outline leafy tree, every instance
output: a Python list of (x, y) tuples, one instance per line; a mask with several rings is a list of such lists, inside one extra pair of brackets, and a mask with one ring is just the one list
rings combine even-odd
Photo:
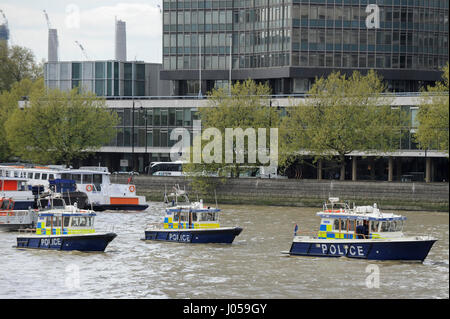
[(0, 92), (6, 90), (10, 90), (15, 82), (19, 82), (26, 78), (30, 79), (33, 81), (39, 78), (43, 77), (43, 67), (42, 63), (39, 64), (35, 62), (35, 57), (32, 51), (26, 47), (16, 46), (9, 47), (5, 41), (0, 41)]
[(5, 124), (10, 116), (18, 107), (19, 101), (26, 97), (39, 92), (38, 94), (43, 94), (44, 90), (44, 81), (42, 77), (33, 82), (28, 77), (18, 82), (13, 83), (11, 89), (8, 91), (3, 91), (0, 95), (0, 160), (3, 161), (11, 159), (12, 152), (6, 139), (6, 135)]
[(415, 137), (421, 149), (434, 149), (448, 153), (449, 151), (449, 64), (447, 64), (443, 69), (442, 81), (436, 83), (435, 86), (430, 86), (423, 92), (417, 116), (418, 126)]
[(15, 155), (23, 159), (44, 164), (55, 163), (62, 163), (68, 165), (74, 158), (83, 159), (91, 152), (109, 142), (116, 135), (115, 128), (118, 122), (117, 114), (107, 109), (105, 100), (97, 97), (92, 93), (80, 93), (75, 89), (69, 92), (65, 92), (58, 90), (53, 90), (34, 92), (30, 96), (29, 100), (22, 109), (16, 109), (11, 115), (6, 124), (6, 138)]
[[(240, 129), (244, 132), (248, 129), (254, 129), (256, 133), (256, 139), (258, 143), (258, 128), (266, 128), (266, 147), (269, 148), (270, 136), (270, 128), (278, 128), (279, 116), (276, 108), (270, 106), (270, 97), (271, 91), (268, 85), (256, 84), (252, 79), (242, 82), (236, 82), (231, 89), (231, 93), (226, 89), (215, 89), (208, 95), (208, 107), (198, 108), (203, 132), (210, 128), (221, 136), (218, 142), (216, 135), (211, 135), (208, 139), (201, 142), (203, 152), (207, 147), (207, 154), (216, 155), (220, 158), (218, 162), (206, 163), (203, 158), (202, 163), (194, 163), (194, 148), (191, 153), (191, 164), (184, 165), (184, 171), (193, 177), (193, 185), (198, 185), (197, 189), (210, 190), (211, 179), (204, 176), (213, 173), (223, 176), (239, 177), (243, 170), (251, 166), (255, 167), (263, 165), (253, 151), (246, 151), (242, 155), (245, 160), (241, 164), (237, 159), (239, 146), (236, 139), (232, 139), (233, 163), (227, 163), (226, 144), (225, 138), (227, 129)], [(243, 150), (250, 150), (248, 136), (244, 141)], [(221, 149), (210, 147), (214, 141), (220, 145)], [(193, 144), (200, 142), (194, 139)], [(256, 156), (256, 162), (252, 161)]]
[(309, 98), (299, 105), (287, 108), (287, 116), (283, 120), (281, 134), (282, 146), (280, 162), (286, 164), (293, 160), (300, 150), (310, 152), (315, 160), (337, 158), (340, 168), (340, 179), (345, 180), (345, 155), (355, 151), (367, 151), (373, 153), (385, 152), (396, 148), (394, 141), (398, 140), (400, 132), (398, 128), (402, 118), (401, 112), (390, 107), (390, 99), (382, 95), (385, 88), (381, 78), (372, 70), (365, 77), (356, 71), (349, 77), (343, 75), (338, 72), (330, 74), (327, 78), (316, 79), (315, 83), (309, 91)]

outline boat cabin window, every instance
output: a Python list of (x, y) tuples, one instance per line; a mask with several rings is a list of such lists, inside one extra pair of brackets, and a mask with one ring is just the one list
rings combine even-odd
[(71, 227), (91, 227), (93, 223), (92, 218), (93, 217), (71, 217)]
[(66, 216), (64, 217), (64, 221), (63, 223), (64, 227), (69, 227), (70, 217)]
[(34, 175), (34, 179), (40, 179), (40, 175), (42, 174), (39, 173), (35, 173)]
[(340, 231), (339, 230), (339, 222), (340, 220), (341, 227), (341, 231), (346, 231), (347, 229), (347, 221), (349, 220), (345, 219), (335, 219), (334, 222), (334, 230)]
[(91, 227), (91, 217), (79, 217), (80, 220), (79, 227)]
[(399, 220), (396, 220), (392, 221), (383, 221), (381, 224), (381, 231), (384, 232), (397, 232), (402, 230), (403, 225), (403, 221)]
[(27, 176), (28, 179), (33, 179), (33, 173), (31, 172), (29, 172)]
[(375, 221), (374, 220), (370, 221), (370, 231), (373, 232), (378, 232), (380, 222), (379, 221)]
[(61, 216), (47, 216), (46, 219), (46, 227), (61, 227)]
[(71, 226), (74, 227), (78, 227), (79, 225), (79, 218), (77, 217), (71, 217)]
[(61, 227), (61, 216), (54, 216), (53, 219), (53, 227)]
[(191, 214), (192, 218), (192, 222), (196, 222), (197, 220), (197, 213), (193, 213)]
[(41, 179), (43, 180), (47, 180), (47, 174), (46, 173), (42, 173)]
[(54, 180), (55, 178), (54, 174), (49, 174), (48, 180), (49, 179), (50, 180)]
[(102, 174), (93, 174), (93, 184), (101, 184), (102, 182)]
[(210, 212), (201, 212), (203, 213), (199, 213), (199, 221), (216, 221), (217, 219), (217, 214)]

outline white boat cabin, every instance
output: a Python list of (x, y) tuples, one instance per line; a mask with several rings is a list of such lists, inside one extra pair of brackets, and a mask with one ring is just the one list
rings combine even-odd
[[(330, 198), (330, 203), (325, 204), (322, 212), (316, 213), (321, 219), (318, 233), (318, 237), (324, 239), (355, 239), (357, 238), (372, 239), (394, 238), (403, 236), (402, 231), (406, 217), (389, 213), (383, 213), (378, 209), (376, 203), (372, 206), (358, 206), (351, 208), (345, 203), (340, 202), (334, 198)], [(367, 230), (367, 235), (360, 234), (358, 227), (366, 224)]]

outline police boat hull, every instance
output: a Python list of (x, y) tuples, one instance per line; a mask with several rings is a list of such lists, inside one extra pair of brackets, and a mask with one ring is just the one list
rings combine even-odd
[(407, 237), (395, 239), (358, 239), (354, 240), (342, 239), (316, 239), (309, 237), (296, 236), (292, 244), (290, 250), (287, 254), (297, 256), (332, 257), (343, 257), (373, 260), (393, 260), (416, 261), (422, 262), (426, 258), (436, 239), (425, 236)]
[(180, 229), (176, 230), (172, 229), (162, 229), (146, 230), (143, 240), (166, 241), (170, 242), (193, 243), (216, 243), (231, 244), (238, 235), (242, 232), (242, 228), (238, 227), (220, 227), (222, 228), (208, 229)]
[(93, 234), (65, 235), (50, 235), (44, 236), (40, 235), (20, 236), (17, 237), (17, 244), (16, 248), (22, 248), (50, 250), (71, 251), (94, 252), (103, 252), (107, 246), (118, 234), (112, 233), (95, 233)]

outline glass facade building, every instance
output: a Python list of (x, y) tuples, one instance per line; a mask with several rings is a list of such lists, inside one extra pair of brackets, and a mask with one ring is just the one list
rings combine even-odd
[(416, 91), (423, 85), (440, 79), (441, 69), (448, 60), (448, 0), (163, 0), (163, 68), (160, 78), (172, 81), (173, 95), (198, 95), (200, 77), (203, 94), (215, 86), (227, 85), (231, 75), (231, 81), (250, 79), (269, 82), (275, 94), (305, 93), (316, 76), (325, 76), (336, 69), (349, 74), (355, 70), (366, 71), (373, 68), (385, 78), (391, 91)]
[(159, 81), (159, 72), (162, 64), (138, 62), (124, 62), (111, 60), (109, 61), (88, 61), (78, 62), (74, 61), (62, 62), (53, 62), (45, 63), (44, 68), (44, 75), (45, 83), (48, 88), (58, 88), (62, 90), (67, 91), (77, 87), (93, 92), (98, 96), (115, 97), (149, 96), (164, 95), (168, 94), (168, 88), (164, 91), (164, 81)]

